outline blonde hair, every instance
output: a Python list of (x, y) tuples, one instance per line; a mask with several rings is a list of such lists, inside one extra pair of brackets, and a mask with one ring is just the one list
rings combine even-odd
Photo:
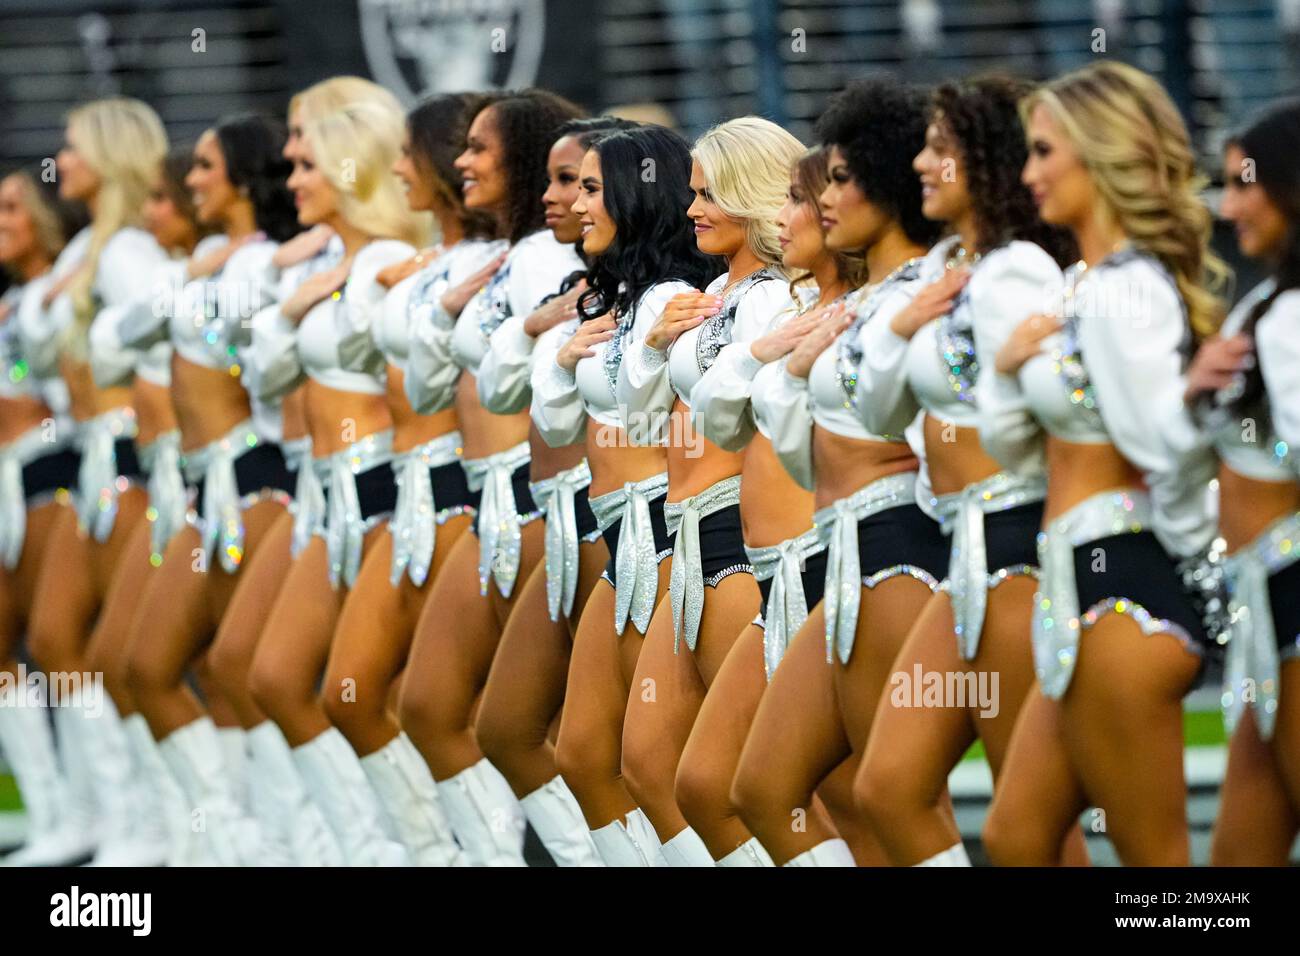
[(67, 124), (76, 149), (86, 163), (100, 178), (100, 186), (96, 199), (85, 268), (69, 289), (79, 328), (77, 338), (83, 340), (93, 316), (92, 293), (100, 256), (111, 238), (125, 226), (139, 226), (142, 207), (168, 149), (167, 135), (159, 118), (152, 108), (137, 99), (110, 98), (92, 102), (72, 110), (68, 115)]
[(23, 205), (31, 220), (36, 240), (44, 255), (53, 263), (70, 238), (66, 230), (65, 215), (61, 215), (58, 201), (40, 187), (34, 175), (26, 169), (18, 169), (0, 179), (0, 183), (12, 180), (21, 192)]
[(1102, 200), (1101, 212), (1119, 227), (1134, 247), (1157, 258), (1173, 275), (1194, 333), (1201, 338), (1212, 334), (1222, 319), (1223, 305), (1213, 290), (1222, 288), (1230, 274), (1226, 265), (1208, 249), (1213, 217), (1197, 194), (1205, 182), (1196, 174), (1194, 157), (1185, 124), (1165, 90), (1150, 75), (1125, 64), (1105, 60), (1052, 80), (1028, 95), (1019, 106), (1026, 129), (1033, 111), (1042, 104), (1072, 141)]
[(776, 217), (784, 204), (789, 185), (791, 168), (806, 149), (794, 136), (774, 123), (754, 115), (727, 121), (709, 130), (698, 139), (692, 150), (692, 157), (699, 162), (713, 201), (725, 214), (744, 223), (747, 244), (762, 261), (770, 265), (780, 264), (781, 258)]
[(404, 117), (400, 108), (371, 100), (349, 103), (304, 125), (304, 137), (312, 149), (316, 166), (339, 194), (339, 214), (349, 223), (374, 237), (399, 239), (418, 246), (425, 242), (430, 232), (430, 215), (411, 212), (391, 168), (398, 155), (404, 128)]
[(304, 129), (308, 123), (353, 103), (372, 102), (401, 113), (402, 109), (397, 97), (386, 88), (370, 80), (350, 75), (342, 75), (323, 80), (296, 94), (290, 99), (288, 113), (291, 118), (297, 112), (297, 119)]

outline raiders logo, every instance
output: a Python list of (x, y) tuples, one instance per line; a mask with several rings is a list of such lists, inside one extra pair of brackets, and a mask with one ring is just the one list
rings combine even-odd
[(535, 82), (544, 42), (545, 0), (359, 0), (362, 39), (366, 58), (375, 80), (391, 89), (408, 103), (430, 93), (529, 86)]

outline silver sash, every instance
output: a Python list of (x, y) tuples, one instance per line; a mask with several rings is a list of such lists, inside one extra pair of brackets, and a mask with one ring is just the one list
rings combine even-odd
[(501, 597), (509, 598), (517, 577), (521, 558), (521, 532), (522, 524), (513, 490), (512, 478), (515, 471), (530, 460), (530, 449), (526, 441), (509, 449), (481, 459), (465, 461), (464, 466), (471, 490), (482, 490), (478, 516), (478, 533), (480, 545), (479, 578), (481, 595), (487, 596), (489, 579), (494, 579)]
[(670, 578), (670, 598), (674, 627), (674, 653), (678, 652), (683, 638), (690, 652), (695, 650), (704, 601), (704, 583), (699, 538), (699, 523), (702, 518), (739, 503), (741, 477), (737, 475), (719, 481), (698, 494), (679, 501), (666, 503), (664, 513), (669, 535), (676, 534)]
[(75, 498), (80, 527), (96, 541), (105, 542), (111, 534), (117, 511), (118, 498), (125, 485), (120, 479), (114, 443), (119, 439), (134, 437), (138, 431), (134, 410), (120, 407), (78, 424), (78, 437), (82, 454), (78, 475), (78, 486)]
[(665, 472), (637, 482), (628, 482), (620, 489), (590, 499), (589, 503), (601, 531), (607, 529), (616, 521), (621, 521), (618, 542), (614, 557), (616, 582), (615, 629), (620, 637), (629, 618), (641, 634), (646, 633), (654, 608), (658, 585), (657, 555), (649, 506), (650, 502), (667, 494), (668, 478)]
[(815, 526), (801, 534), (771, 546), (756, 548), (744, 547), (756, 581), (772, 580), (772, 584), (764, 617), (764, 656), (766, 676), (770, 680), (791, 639), (808, 618), (807, 599), (801, 580), (805, 561), (824, 549), (825, 544)]
[[(321, 475), (314, 471), (311, 436), (307, 435), (281, 443), (281, 449), (285, 459), (287, 469), (295, 474), (295, 488), (293, 498), (288, 507), (293, 519), (290, 548), (291, 557), (296, 558), (309, 543), (315, 526), (323, 523), (324, 500), (320, 481)], [(308, 501), (307, 507), (303, 508), (302, 501)]]
[(413, 584), (421, 588), (427, 579), (436, 546), (437, 526), (448, 517), (439, 513), (429, 470), (461, 461), (463, 448), (462, 437), (458, 431), (450, 431), (401, 454), (392, 464), (397, 486), (397, 502), (388, 528), (394, 539), (389, 581), (396, 588), (406, 573)]
[(230, 574), (236, 573), (244, 557), (245, 530), (242, 518), (243, 511), (233, 465), (238, 458), (262, 442), (250, 418), (237, 425), (221, 438), (182, 456), (185, 478), (192, 483), (203, 482), (202, 500), (197, 502), (200, 518), (198, 528), (203, 549), (210, 557), (215, 553), (223, 570)]
[(958, 648), (963, 659), (972, 660), (976, 657), (985, 614), (989, 582), (984, 526), (985, 515), (1043, 500), (1047, 482), (1042, 478), (1024, 478), (1000, 472), (967, 486), (960, 492), (939, 496), (935, 502), (935, 510), (943, 531), (952, 535), (948, 577), (946, 587), (952, 604)]
[(1137, 490), (1102, 492), (1083, 501), (1049, 523), (1037, 541), (1040, 569), (1039, 586), (1034, 600), (1032, 631), (1035, 668), (1043, 694), (1052, 699), (1060, 699), (1068, 688), (1078, 656), (1078, 646), (1083, 625), (1079, 603), (1074, 557), (1074, 548), (1102, 538), (1127, 533), (1140, 533), (1151, 525), (1153, 510), (1148, 493)]
[(536, 504), (545, 512), (545, 563), (548, 611), (552, 621), (559, 621), (561, 614), (567, 618), (572, 612), (579, 572), (579, 538), (576, 520), (575, 493), (590, 486), (591, 475), (587, 461), (583, 460), (577, 465), (548, 478), (530, 484), (530, 491)]
[(159, 434), (155, 440), (139, 449), (141, 468), (148, 476), (147, 486), (149, 501), (147, 515), (150, 525), (151, 561), (155, 563), (160, 561), (170, 540), (185, 526), (188, 507), (188, 497), (181, 469), (181, 437), (178, 429)]
[(1250, 681), (1253, 686), (1256, 722), (1261, 738), (1266, 741), (1272, 738), (1278, 708), (1280, 658), (1270, 600), (1268, 578), (1300, 560), (1300, 512), (1279, 518), (1248, 544), (1230, 556), (1226, 561), (1232, 596), (1229, 604), (1231, 633), (1227, 646), (1222, 702), (1225, 725), (1230, 736), (1251, 698), (1245, 691)]
[(61, 450), (67, 445), (61, 439), (50, 440), (50, 435), (58, 436), (64, 430), (57, 428), (49, 429), (44, 425), (37, 425), (0, 449), (0, 560), (9, 571), (16, 568), (21, 558), (25, 538), (27, 509), (28, 505), (22, 479), (22, 469), (33, 461)]
[(325, 536), (331, 586), (336, 589), (342, 584), (351, 588), (360, 569), (365, 536), (370, 526), (362, 516), (355, 479), (357, 475), (392, 461), (392, 428), (369, 435), (350, 446), (328, 457)]
[(889, 508), (916, 503), (916, 473), (911, 471), (892, 474), (876, 480), (815, 513), (814, 525), (827, 552), (827, 564), (823, 602), (828, 663), (832, 662), (832, 654), (837, 653), (842, 664), (848, 664), (854, 645), (863, 584), (860, 562), (858, 526), (861, 521)]

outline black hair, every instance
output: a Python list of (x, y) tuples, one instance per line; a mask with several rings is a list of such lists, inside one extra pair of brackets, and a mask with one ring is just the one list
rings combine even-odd
[(540, 200), (548, 185), (546, 166), (548, 153), (556, 138), (556, 131), (564, 122), (582, 116), (582, 110), (570, 101), (552, 92), (539, 89), (526, 89), (504, 95), (480, 108), (474, 115), (491, 108), (495, 127), (501, 139), (507, 187), (507, 207), (503, 222), (503, 234), (512, 244), (543, 227), (545, 212)]
[(616, 235), (609, 248), (593, 258), (588, 277), (588, 288), (579, 298), (578, 308), (581, 318), (591, 318), (612, 310), (624, 315), (648, 288), (663, 281), (682, 280), (699, 289), (726, 269), (721, 259), (700, 252), (686, 212), (693, 198), (689, 184), (692, 162), (689, 143), (677, 133), (659, 126), (647, 125), (602, 136), (591, 147), (600, 158), (605, 210), (615, 224)]
[(284, 126), (277, 120), (254, 114), (240, 114), (222, 118), (213, 129), (226, 164), (226, 175), (232, 185), (244, 191), (252, 202), (256, 227), (274, 241), (283, 242), (297, 234), (300, 228), (292, 195), (286, 185), (292, 166), (282, 154), (287, 136)]
[(496, 221), (488, 212), (466, 209), (463, 199), (461, 174), (454, 165), (454, 161), (464, 150), (469, 120), (496, 99), (492, 94), (463, 92), (431, 96), (417, 104), (407, 115), (406, 122), (413, 162), (420, 174), (431, 181), (434, 189), (446, 203), (455, 208), (466, 238), (492, 238), (496, 231)]
[(899, 223), (906, 236), (915, 243), (929, 248), (942, 233), (942, 225), (925, 218), (921, 211), (921, 187), (911, 163), (925, 145), (927, 92), (882, 75), (858, 79), (832, 98), (814, 127), (817, 138), (825, 147), (836, 146), (844, 157), (854, 180), (865, 197)]
[(984, 253), (1016, 239), (1037, 243), (1063, 267), (1078, 260), (1077, 245), (1070, 231), (1044, 222), (1021, 176), (1029, 152), (1018, 109), (1019, 101), (1034, 89), (1029, 82), (1005, 75), (992, 74), (940, 85), (931, 99), (931, 118), (954, 136), (962, 161), (978, 234), (975, 251)]
[[(1242, 130), (1230, 136), (1224, 146), (1236, 146), (1255, 163), (1255, 181), (1287, 220), (1287, 229), (1280, 254), (1273, 262), (1272, 277), (1275, 283), (1273, 292), (1253, 307), (1240, 331), (1252, 337), (1257, 323), (1268, 311), (1277, 297), (1290, 290), (1300, 288), (1300, 168), (1295, 161), (1300, 154), (1300, 98), (1289, 98), (1269, 106)], [(1264, 384), (1259, 364), (1255, 362), (1245, 373), (1245, 388), (1233, 407), (1242, 412), (1256, 405), (1263, 396)]]

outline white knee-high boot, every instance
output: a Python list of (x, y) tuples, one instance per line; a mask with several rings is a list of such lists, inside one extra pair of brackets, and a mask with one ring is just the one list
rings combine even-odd
[(604, 865), (597, 852), (576, 800), (562, 778), (558, 774), (541, 787), (521, 798), (520, 803), (527, 819), (558, 867), (598, 867)]
[(342, 852), (320, 809), (309, 798), (288, 744), (278, 726), (268, 719), (247, 732), (250, 798), (254, 814), (259, 821), (265, 842), (264, 865), (285, 865), (310, 867), (343, 866)]
[(468, 861), (457, 844), (443, 809), (437, 786), (426, 763), (406, 734), (400, 734), (381, 749), (361, 759), (361, 764), (393, 829), (417, 866), (468, 866)]
[(702, 840), (692, 828), (688, 826), (662, 845), (662, 854), (667, 866), (674, 867), (714, 867), (715, 863)]
[(28, 830), (24, 845), (3, 858), (4, 866), (53, 866), (72, 865), (90, 857), (94, 849), (92, 820), (77, 816), (71, 804), (68, 784), (60, 768), (47, 708), (23, 700), (14, 702), (14, 706), (0, 706), (0, 745), (13, 771), (26, 812)]
[(202, 860), (199, 836), (191, 830), (189, 810), (182, 790), (168, 768), (144, 716), (138, 712), (124, 719), (123, 724), (132, 758), (134, 770), (141, 782), (141, 789), (150, 790), (153, 796), (147, 807), (147, 811), (156, 813), (167, 844), (167, 865), (180, 867), (201, 865)]
[(775, 865), (767, 851), (756, 838), (751, 837), (715, 863), (717, 867), (774, 867)]
[(450, 825), (470, 864), (476, 866), (526, 866), (522, 851), (525, 828), (525, 819), (521, 808), (507, 782), (485, 757), (472, 766), (437, 784)]
[(589, 833), (601, 858), (607, 867), (643, 867), (666, 866), (658, 836), (640, 808), (635, 808), (626, 815), (626, 820), (616, 820)]
[(788, 861), (785, 867), (853, 867), (857, 865), (846, 842), (840, 838), (832, 838), (824, 841)]
[(76, 827), (90, 836), (93, 846), (97, 847), (102, 838), (100, 810), (96, 798), (93, 774), (84, 731), (85, 718), (83, 701), (79, 692), (71, 691), (53, 707), (54, 730), (62, 775), (67, 784), (68, 814)]
[(919, 867), (968, 867), (972, 866), (970, 859), (962, 843), (959, 843), (915, 865)]
[(237, 799), (225, 765), (217, 729), (209, 717), (204, 716), (172, 732), (159, 745), (160, 752), (190, 805), (192, 825), (201, 835), (205, 861), (221, 866), (255, 866), (258, 861), (257, 847), (261, 841), (256, 822), (245, 815)]
[(166, 832), (162, 828), (162, 816), (156, 800), (156, 792), (147, 786), (141, 769), (132, 765), (131, 750), (123, 723), (113, 701), (105, 694), (101, 694), (99, 714), (83, 709), (81, 727), (102, 813), (101, 841), (91, 865), (117, 867), (160, 866), (166, 863), (168, 852)]
[(247, 815), (252, 814), (249, 774), (249, 758), (246, 731), (241, 727), (218, 726), (217, 731), (223, 760), (232, 789), (233, 794), (243, 812)]
[(319, 807), (342, 849), (345, 862), (350, 866), (406, 866), (412, 863), (405, 849), (385, 832), (383, 815), (374, 792), (352, 747), (336, 728), (331, 727), (308, 742), (293, 749), (292, 754), (310, 798)]

